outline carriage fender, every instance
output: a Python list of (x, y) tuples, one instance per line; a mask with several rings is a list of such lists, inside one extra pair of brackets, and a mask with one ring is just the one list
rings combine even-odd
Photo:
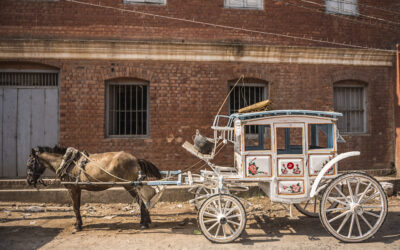
[(359, 151), (350, 151), (352, 152), (348, 152), (340, 154), (335, 157), (326, 164), (322, 169), (315, 180), (312, 186), (310, 194), (310, 198), (314, 197), (315, 194), (319, 184), (322, 178), (329, 169), (330, 168), (339, 161), (349, 157), (361, 155)]

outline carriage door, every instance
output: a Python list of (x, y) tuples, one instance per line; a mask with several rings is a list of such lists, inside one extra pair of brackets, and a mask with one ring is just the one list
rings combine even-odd
[(304, 173), (305, 169), (305, 125), (302, 123), (282, 123), (278, 124), (275, 124), (275, 138), (276, 168), (278, 180), (278, 195), (304, 195), (305, 193)]
[[(58, 143), (58, 119), (59, 115), (58, 94), (58, 71), (39, 70), (31, 71), (4, 70), (0, 72), (0, 177), (26, 177), (26, 163), (30, 153), (30, 149), (37, 146), (53, 146)], [(48, 171), (44, 174), (48, 175)]]

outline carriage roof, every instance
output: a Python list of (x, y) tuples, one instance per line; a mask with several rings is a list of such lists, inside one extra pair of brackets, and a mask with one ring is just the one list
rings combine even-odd
[(303, 110), (274, 110), (270, 111), (265, 111), (248, 113), (238, 114), (240, 113), (235, 113), (230, 115), (229, 118), (233, 120), (238, 119), (242, 120), (246, 120), (265, 117), (266, 118), (278, 116), (304, 115), (324, 118), (328, 118), (335, 119), (342, 116), (342, 113), (334, 112), (323, 111)]

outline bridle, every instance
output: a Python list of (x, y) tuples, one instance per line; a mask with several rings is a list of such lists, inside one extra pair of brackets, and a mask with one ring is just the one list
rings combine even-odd
[(33, 149), (29, 159), (27, 163), (27, 174), (28, 176), (32, 176), (33, 183), (31, 182), (29, 183), (28, 181), (28, 184), (33, 184), (35, 188), (37, 183), (37, 182), (43, 185), (43, 186), (47, 186), (47, 184), (45, 184), (42, 178), (40, 178), (43, 172), (41, 173), (37, 170), (40, 169), (45, 169), (45, 168), (38, 158), (39, 150), (35, 148), (36, 149)]

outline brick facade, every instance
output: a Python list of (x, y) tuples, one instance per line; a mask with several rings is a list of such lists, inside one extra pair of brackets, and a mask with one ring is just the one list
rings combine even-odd
[[(72, 146), (92, 152), (99, 152), (125, 150), (141, 158), (149, 159), (162, 169), (181, 169), (194, 163), (198, 160), (180, 147), (185, 140), (191, 141), (197, 127), (203, 134), (211, 135), (211, 126), (214, 116), (228, 91), (228, 82), (243, 76), (268, 82), (269, 94), (274, 109), (294, 109), (333, 110), (333, 84), (343, 80), (356, 80), (366, 84), (367, 112), (367, 134), (344, 136), (347, 144), (339, 144), (339, 152), (361, 150), (361, 157), (346, 160), (340, 169), (388, 169), (394, 164), (395, 154), (394, 94), (395, 88), (395, 66), (352, 66), (340, 65), (271, 63), (134, 60), (35, 59), (23, 60), (13, 58), (3, 59), (3, 67), (11, 67), (9, 62), (31, 62), (52, 66), (60, 69), (60, 125), (59, 143), (64, 146)], [(184, 41), (290, 45), (295, 46), (328, 46), (322, 44), (215, 28), (207, 26), (160, 19), (94, 7), (79, 5), (64, 1), (19, 1), (5, 0), (0, 3), (0, 38), (5, 39), (91, 39)], [(167, 6), (130, 5), (114, 0), (106, 0), (100, 4), (122, 8), (140, 10), (153, 13), (259, 30), (325, 39), (387, 49), (393, 49), (400, 36), (400, 26), (378, 23), (371, 25), (358, 23), (368, 21), (361, 17), (349, 17), (353, 22), (320, 12), (311, 11), (287, 4), (295, 1), (264, 1), (264, 10), (240, 10), (223, 8), (223, 0), (213, 1), (199, 1), (167, 0)], [(105, 81), (120, 78), (142, 79), (150, 83), (150, 134), (148, 138), (137, 139), (129, 138), (105, 138)], [(360, 13), (379, 15), (400, 23), (400, 18), (387, 12), (372, 12), (360, 6)], [(228, 148), (220, 153), (219, 161), (228, 164), (233, 162), (232, 150)], [(400, 4), (396, 1), (387, 1), (386, 5), (380, 2), (379, 6), (400, 11)], [(374, 1), (363, 1), (370, 5), (379, 4)]]

